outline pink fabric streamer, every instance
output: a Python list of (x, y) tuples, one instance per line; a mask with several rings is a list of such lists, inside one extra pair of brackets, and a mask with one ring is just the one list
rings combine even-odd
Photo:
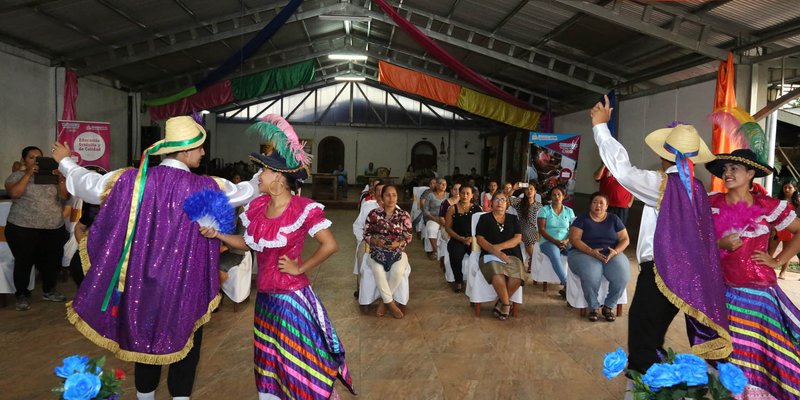
[(469, 82), (479, 87), (488, 94), (492, 95), (518, 107), (530, 110), (536, 109), (531, 105), (517, 98), (501, 89), (451, 55), (409, 21), (404, 18), (387, 4), (384, 0), (373, 0), (381, 9), (393, 19), (395, 23), (413, 38), (416, 42), (422, 46), (435, 57)]
[(231, 80), (226, 80), (214, 84), (203, 90), (193, 95), (172, 103), (160, 106), (149, 107), (150, 116), (151, 120), (164, 120), (174, 116), (189, 115), (193, 112), (211, 108), (234, 101), (231, 89)]
[(78, 76), (72, 69), (66, 69), (64, 87), (64, 91), (62, 120), (76, 120), (76, 102), (78, 95)]

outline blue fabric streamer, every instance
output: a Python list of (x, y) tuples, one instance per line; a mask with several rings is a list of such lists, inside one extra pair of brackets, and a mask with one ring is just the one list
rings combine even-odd
[(676, 156), (675, 162), (677, 167), (680, 178), (691, 202), (693, 201), (692, 188), (692, 182), (694, 177), (693, 164), (689, 157), (697, 156), (700, 150), (688, 153), (683, 153), (670, 145), (665, 143), (664, 148)]
[(223, 192), (208, 189), (204, 189), (191, 195), (184, 201), (183, 206), (185, 212), (190, 219), (204, 227), (211, 227), (222, 233), (229, 234), (234, 232), (235, 228), (235, 215), (234, 208), (231, 206), (227, 197)]
[(201, 81), (195, 85), (198, 92), (217, 82), (237, 69), (244, 61), (248, 59), (265, 43), (280, 29), (301, 4), (303, 0), (291, 0), (276, 16), (235, 54), (230, 57), (222, 64), (213, 71), (212, 71)]

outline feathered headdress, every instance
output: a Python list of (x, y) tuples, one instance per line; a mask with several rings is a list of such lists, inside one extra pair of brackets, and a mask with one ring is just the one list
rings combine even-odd
[(266, 154), (253, 153), (250, 158), (255, 162), (267, 168), (280, 172), (296, 172), (309, 169), (312, 156), (304, 150), (305, 142), (300, 142), (294, 129), (284, 118), (275, 114), (269, 114), (245, 130), (247, 134), (257, 135), (267, 144), (270, 151)]
[(767, 141), (766, 136), (762, 128), (758, 125), (750, 114), (738, 107), (722, 107), (717, 109), (709, 115), (709, 121), (714, 124), (718, 125), (726, 136), (732, 143), (732, 147), (740, 149), (750, 149), (755, 153), (759, 162), (763, 164), (767, 164), (768, 157), (767, 150)]

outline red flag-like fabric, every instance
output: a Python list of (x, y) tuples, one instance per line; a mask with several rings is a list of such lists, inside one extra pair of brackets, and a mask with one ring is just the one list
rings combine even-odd
[[(732, 108), (737, 106), (734, 85), (734, 66), (732, 53), (729, 53), (726, 62), (720, 62), (714, 100), (714, 111), (727, 106)], [(721, 126), (714, 124), (712, 132), (712, 151), (714, 154), (729, 153), (734, 150), (733, 145), (729, 139), (729, 135), (733, 132), (724, 132)], [(726, 192), (723, 181), (715, 177), (712, 177), (711, 191)]]

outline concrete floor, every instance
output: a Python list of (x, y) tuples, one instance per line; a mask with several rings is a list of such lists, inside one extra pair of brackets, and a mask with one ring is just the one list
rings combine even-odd
[[(544, 292), (541, 286), (526, 286), (519, 317), (503, 322), (491, 317), (490, 304), (484, 304), (481, 316), (476, 318), (466, 296), (449, 291), (437, 263), (426, 258), (419, 241), (415, 240), (407, 250), (413, 270), (410, 280), (411, 298), (405, 319), (375, 318), (373, 305), (367, 314), (362, 314), (353, 296), (355, 281), (352, 273), (354, 241), (350, 226), (357, 213), (351, 210), (327, 210), (341, 250), (311, 274), (314, 288), (325, 305), (346, 349), (348, 362), (361, 399), (622, 399), (624, 390), (623, 378), (607, 381), (601, 373), (603, 354), (626, 344), (627, 312), (614, 323), (600, 322), (590, 323), (558, 297), (556, 287)], [(85, 339), (65, 320), (63, 304), (41, 301), (38, 286), (29, 312), (16, 312), (12, 303), (0, 310), (0, 399), (41, 399), (56, 398), (49, 390), (61, 383), (52, 371), (64, 357), (74, 354), (109, 355)], [(231, 302), (225, 302), (206, 327), (193, 399), (256, 399), (252, 367), (252, 327), (254, 294), (249, 301), (235, 310)], [(667, 344), (680, 353), (688, 350), (683, 316), (678, 316), (671, 327)], [(108, 366), (126, 370), (125, 399), (135, 398), (131, 364), (109, 357)], [(788, 280), (779, 282), (796, 303), (800, 303), (800, 274), (788, 273)], [(159, 399), (168, 399), (165, 368), (158, 392)], [(76, 287), (70, 282), (60, 283), (59, 289), (72, 298)], [(633, 276), (627, 293), (631, 299), (637, 272), (632, 262)], [(341, 386), (337, 384), (342, 399), (352, 398)]]

